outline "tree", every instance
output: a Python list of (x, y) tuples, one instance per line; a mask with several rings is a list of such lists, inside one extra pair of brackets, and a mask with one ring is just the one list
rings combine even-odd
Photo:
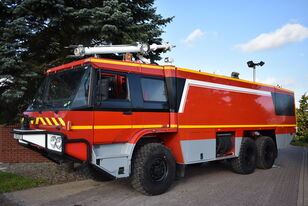
[(148, 42), (149, 40), (158, 39), (163, 32), (162, 28), (168, 23), (171, 22), (173, 17), (169, 18), (164, 18), (159, 14), (157, 14), (154, 5), (154, 0), (7, 0), (0, 2), (0, 107), (1, 114), (0, 117), (0, 123), (9, 122), (13, 120), (18, 112), (24, 109), (23, 102), (32, 99), (35, 89), (43, 71), (51, 67), (56, 66), (70, 61), (66, 57), (71, 51), (64, 49), (65, 46), (80, 44), (91, 46), (99, 44), (128, 44), (138, 42)]
[(300, 106), (299, 107), (296, 111), (297, 121), (297, 139), (308, 143), (308, 96), (305, 94), (304, 94), (299, 101), (300, 102)]

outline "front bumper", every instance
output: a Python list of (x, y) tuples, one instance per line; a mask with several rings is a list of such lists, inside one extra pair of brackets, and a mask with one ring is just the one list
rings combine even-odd
[[(87, 148), (87, 157), (86, 162), (90, 162), (91, 160), (90, 145), (88, 141), (84, 139), (68, 139), (63, 133), (46, 131), (47, 130), (29, 130), (15, 129), (11, 131), (15, 140), (16, 139), (19, 144), (30, 149), (40, 153), (40, 154), (53, 161), (59, 163), (61, 159), (69, 159), (78, 162), (85, 162), (75, 158), (66, 154), (65, 153), (65, 148), (66, 144), (75, 143), (82, 143), (86, 144)], [(55, 136), (59, 141), (57, 145), (53, 144), (55, 143), (50, 140)]]
[[(22, 144), (35, 146), (40, 148), (45, 149), (51, 152), (57, 153), (61, 155), (64, 153), (64, 143), (65, 135), (61, 133), (54, 132), (50, 132), (45, 130), (25, 130), (15, 129), (11, 131), (14, 135), (13, 138), (17, 139), (18, 143)], [(53, 138), (56, 137), (58, 142), (57, 146), (56, 143), (52, 141), (52, 137)]]

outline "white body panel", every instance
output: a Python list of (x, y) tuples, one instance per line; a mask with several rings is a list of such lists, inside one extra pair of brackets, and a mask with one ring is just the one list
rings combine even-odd
[(181, 146), (185, 164), (189, 164), (208, 161), (215, 159), (216, 159), (216, 139), (206, 139), (204, 140), (187, 140), (181, 141)]
[(235, 140), (235, 156), (239, 156), (239, 154), (241, 146), (242, 141), (242, 137), (236, 137)]
[(45, 147), (46, 145), (45, 139), (45, 135), (43, 134), (30, 134), (32, 135), (28, 134), (30, 135), (23, 135), (23, 138), (22, 139), (31, 143), (38, 145), (42, 147)]
[[(125, 143), (121, 143), (117, 144), (97, 145), (93, 145), (92, 152), (92, 163), (101, 169), (117, 178), (128, 177), (130, 173), (131, 158), (135, 144)], [(121, 169), (119, 168), (123, 168), (123, 173), (118, 173)]]
[(277, 134), (276, 136), (277, 148), (279, 149), (286, 148), (289, 144), (290, 146), (290, 143), (294, 137), (295, 135), (294, 133), (291, 133), (287, 134)]

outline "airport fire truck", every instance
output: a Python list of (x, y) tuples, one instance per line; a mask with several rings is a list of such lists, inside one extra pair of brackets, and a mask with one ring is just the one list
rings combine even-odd
[[(228, 161), (235, 172), (242, 174), (252, 173), (257, 168), (267, 169), (271, 168), (277, 156), (278, 149), (286, 146), (294, 136), (296, 128), (294, 93), (286, 89), (225, 76), (196, 71), (170, 65), (161, 66), (156, 64), (150, 64), (145, 55), (151, 51), (168, 51), (173, 47), (168, 42), (159, 44), (147, 44), (116, 46), (87, 47), (79, 46), (74, 50), (75, 56), (93, 56), (47, 70), (45, 79), (39, 88), (34, 100), (23, 114), (21, 128), (11, 131), (19, 144), (40, 153), (52, 160), (66, 159), (88, 165), (114, 178), (129, 178), (134, 189), (148, 195), (156, 195), (166, 192), (177, 176), (184, 177), (185, 165), (222, 160)], [(97, 55), (109, 53), (134, 54), (135, 59), (117, 60), (98, 58)]]

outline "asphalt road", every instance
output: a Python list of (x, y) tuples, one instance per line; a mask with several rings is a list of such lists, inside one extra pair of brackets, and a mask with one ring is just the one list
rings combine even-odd
[(90, 180), (76, 182), (31, 189), (4, 194), (0, 199), (0, 205), (34, 205), (96, 206), (111, 205), (115, 206), (122, 205), (133, 206), (146, 205), (170, 205), (179, 206), (183, 205), (187, 206), (204, 205), (224, 205), (228, 206), (233, 205), (247, 205), (251, 206), (255, 205), (286, 206), (301, 206), (308, 205), (308, 148), (290, 146), (279, 151), (279, 156), (275, 163), (276, 167), (266, 170), (257, 169), (253, 174), (247, 175), (241, 175), (231, 172), (227, 165), (215, 163), (191, 166), (186, 170), (186, 177), (180, 180), (176, 181), (167, 193), (157, 196), (145, 196), (135, 191), (131, 188), (126, 180), (119, 180), (107, 182), (97, 182)]

